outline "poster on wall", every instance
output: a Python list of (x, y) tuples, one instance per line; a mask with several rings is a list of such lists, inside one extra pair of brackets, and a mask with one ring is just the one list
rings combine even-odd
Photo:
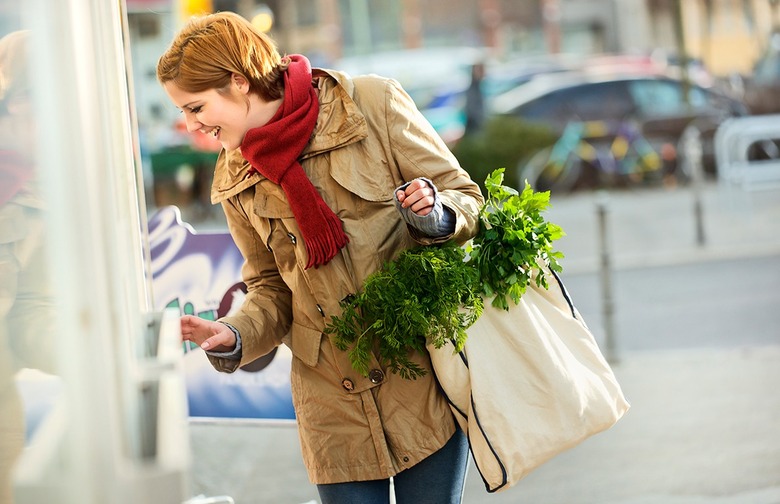
[[(196, 233), (191, 226), (182, 221), (179, 209), (173, 205), (158, 210), (149, 220), (149, 233), (155, 309), (176, 308), (183, 314), (193, 315), (212, 320), (231, 314), (241, 305), (247, 291), (240, 274), (243, 259), (228, 232)], [(271, 353), (229, 374), (217, 372), (210, 364), (204, 352), (194, 344), (183, 342), (185, 379), (190, 418), (233, 418), (267, 420), (294, 420), (289, 374), (292, 356), (289, 349), (282, 344)]]

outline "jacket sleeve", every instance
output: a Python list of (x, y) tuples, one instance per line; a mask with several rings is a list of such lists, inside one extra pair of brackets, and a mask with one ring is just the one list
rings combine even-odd
[(242, 270), (242, 278), (247, 287), (247, 296), (239, 310), (235, 314), (218, 319), (236, 329), (240, 333), (242, 349), (240, 361), (233, 359), (209, 355), (209, 359), (217, 371), (230, 372), (270, 352), (281, 343), (291, 327), (292, 315), (292, 298), (291, 291), (282, 279), (275, 262), (272, 252), (265, 247), (239, 203), (240, 195), (222, 201), (230, 232), (244, 259)]
[(385, 93), (385, 112), (387, 119), (388, 135), (395, 161), (404, 180), (408, 181), (421, 177), (430, 179), (438, 190), (441, 203), (454, 214), (456, 219), (454, 233), (434, 238), (426, 236), (414, 227), (408, 226), (411, 236), (418, 242), (425, 245), (445, 242), (452, 239), (461, 244), (472, 238), (478, 230), (479, 222), (479, 210), (484, 202), (479, 186), (472, 180), (467, 172), (460, 167), (459, 163), (438, 134), (419, 110), (410, 97), (395, 80), (388, 80)]

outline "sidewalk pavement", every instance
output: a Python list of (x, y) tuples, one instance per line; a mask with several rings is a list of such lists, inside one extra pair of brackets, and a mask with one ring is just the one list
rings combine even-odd
[[(780, 189), (748, 192), (710, 182), (695, 191), (689, 187), (666, 189), (636, 189), (578, 193), (571, 195), (552, 195), (550, 207), (545, 215), (548, 220), (561, 226), (567, 234), (556, 244), (566, 255), (563, 264), (566, 272), (593, 272), (599, 269), (603, 248), (601, 244), (599, 210), (601, 204), (605, 209), (606, 241), (612, 264), (615, 269), (654, 266), (721, 259), (727, 259), (780, 254)], [(696, 201), (700, 201), (700, 219), (695, 212)], [(699, 242), (699, 227), (701, 228), (703, 241)]]
[(780, 504), (780, 395), (776, 392), (780, 380), (780, 347), (734, 350), (692, 350), (627, 354), (613, 369), (632, 406), (627, 415), (613, 427), (543, 465), (505, 494), (486, 495), (478, 478), (469, 477), (465, 503), (604, 504)]
[[(472, 463), (464, 495), (465, 504), (780, 504), (780, 326), (775, 344), (757, 347), (644, 351), (624, 354), (613, 369), (633, 407), (617, 425), (551, 460), (509, 490), (489, 495)], [(558, 243), (566, 256), (563, 263), (566, 274), (599, 272), (600, 259), (597, 202), (605, 201), (610, 263), (616, 270), (716, 260), (780, 255), (780, 190), (749, 193), (708, 184), (701, 191), (704, 243), (697, 244), (693, 194), (690, 188), (619, 191), (553, 197), (548, 219), (562, 226), (568, 235)], [(316, 489), (308, 482), (300, 457), (297, 435), (293, 426), (262, 426), (236, 422), (192, 425), (193, 469), (192, 494), (232, 495), (237, 504), (294, 504), (318, 502)]]

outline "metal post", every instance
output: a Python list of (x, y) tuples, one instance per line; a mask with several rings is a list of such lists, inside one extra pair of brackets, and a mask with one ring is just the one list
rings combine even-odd
[(605, 355), (609, 363), (617, 363), (616, 346), (614, 324), (614, 305), (612, 287), (612, 269), (608, 235), (608, 223), (609, 199), (606, 192), (600, 192), (596, 201), (599, 237), (600, 265), (600, 275), (602, 299), (602, 312), (605, 335)]
[(686, 164), (685, 171), (690, 174), (691, 180), (691, 189), (693, 200), (693, 211), (694, 217), (696, 244), (702, 247), (706, 241), (703, 219), (702, 191), (703, 177), (702, 155), (703, 153), (701, 137), (701, 132), (696, 126), (690, 125), (685, 130), (681, 136), (680, 145), (683, 156), (682, 162)]

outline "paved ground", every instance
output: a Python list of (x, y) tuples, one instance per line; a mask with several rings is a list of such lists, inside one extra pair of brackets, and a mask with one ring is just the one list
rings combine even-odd
[[(599, 207), (603, 205), (606, 210), (607, 245), (615, 268), (645, 267), (720, 259), (780, 254), (780, 190), (746, 192), (710, 183), (695, 192), (689, 188), (613, 191), (598, 193), (583, 193), (570, 196), (552, 196), (547, 219), (562, 226), (568, 235), (558, 242), (566, 255), (564, 265), (568, 273), (598, 271), (602, 249), (600, 242)], [(701, 211), (699, 220), (695, 211), (696, 201), (700, 202)], [(700, 227), (703, 240), (700, 244), (697, 231)]]
[[(614, 369), (633, 407), (616, 426), (546, 463), (513, 488), (497, 494), (487, 494), (475, 469), (469, 472), (464, 503), (603, 504), (780, 504), (780, 328), (776, 312), (765, 318), (756, 316), (764, 337), (744, 343), (678, 348), (631, 349), (620, 353)], [(715, 280), (725, 267), (738, 271), (760, 265), (766, 281), (780, 283), (780, 191), (748, 193), (707, 185), (701, 192), (703, 243), (697, 242), (694, 194), (688, 189), (635, 191), (555, 197), (548, 218), (568, 231), (559, 247), (566, 253), (565, 272), (585, 292), (599, 292), (601, 253), (597, 212), (600, 200), (607, 204), (607, 234), (613, 278), (632, 271), (645, 280), (666, 266), (710, 264)], [(295, 427), (222, 422), (192, 425), (193, 470), (192, 495), (231, 495), (238, 504), (316, 504), (316, 489), (308, 483), (299, 454)], [(724, 288), (723, 298), (740, 296), (745, 303), (724, 303), (724, 309), (710, 315), (711, 332), (733, 332), (736, 312), (750, 302), (751, 287), (743, 285), (739, 295)], [(696, 311), (698, 298), (680, 296), (678, 312)], [(599, 317), (599, 303), (589, 298), (587, 319)], [(770, 297), (763, 311), (771, 312), (773, 303), (780, 310), (780, 297)], [(603, 341), (603, 323), (596, 323), (593, 331)], [(697, 320), (672, 325), (682, 332)], [(658, 287), (677, 289), (673, 284)]]

